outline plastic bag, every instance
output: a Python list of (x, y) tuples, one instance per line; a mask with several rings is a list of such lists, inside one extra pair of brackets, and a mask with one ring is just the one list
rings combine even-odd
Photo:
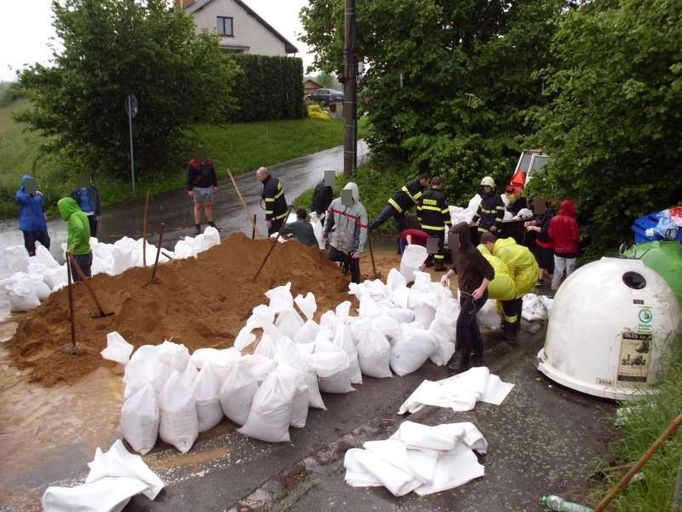
[(100, 352), (100, 353), (104, 359), (115, 361), (123, 365), (127, 364), (133, 351), (134, 347), (123, 338), (116, 330), (107, 334), (107, 347)]
[(268, 442), (287, 442), (291, 439), (288, 431), (291, 418), (293, 401), (296, 391), (296, 373), (282, 364), (262, 384), (254, 396), (251, 408), (246, 423), (238, 431), (246, 436)]
[(295, 309), (291, 308), (280, 313), (275, 323), (281, 334), (291, 339), (294, 339), (299, 329), (304, 325), (304, 321)]
[(206, 363), (195, 379), (193, 383), (199, 432), (204, 432), (218, 425), (222, 420), (224, 414), (219, 397), (221, 382), (218, 373), (212, 363)]
[(332, 351), (316, 351), (311, 356), (312, 366), (319, 378), (319, 388), (321, 392), (336, 394), (344, 394), (355, 390), (351, 385), (351, 371), (349, 358), (347, 354), (341, 350), (336, 349)]
[(490, 299), (488, 299), (477, 315), (477, 321), (482, 329), (491, 330), (496, 330), (500, 328), (501, 324), (501, 318), (497, 308), (497, 301)]
[(171, 375), (159, 395), (160, 421), (159, 434), (162, 440), (174, 446), (182, 453), (186, 453), (190, 450), (198, 435), (198, 420), (192, 383), (186, 374), (175, 371)]
[(133, 394), (124, 400), (121, 413), (121, 426), (123, 435), (134, 450), (144, 455), (155, 446), (159, 431), (160, 413), (156, 393), (151, 384), (145, 384)]

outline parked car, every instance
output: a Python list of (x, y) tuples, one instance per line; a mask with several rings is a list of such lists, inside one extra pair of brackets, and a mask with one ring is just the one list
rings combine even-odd
[(315, 91), (308, 96), (307, 95), (307, 99), (321, 104), (326, 107), (329, 107), (331, 103), (343, 101), (344, 95), (342, 91), (333, 90), (333, 89), (322, 88)]

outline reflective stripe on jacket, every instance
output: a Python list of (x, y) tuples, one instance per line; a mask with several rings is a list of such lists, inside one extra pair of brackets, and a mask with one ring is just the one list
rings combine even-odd
[(263, 182), (262, 198), (265, 202), (266, 221), (284, 219), (287, 215), (288, 208), (284, 194), (284, 188), (280, 180), (269, 175)]
[(408, 182), (388, 200), (388, 203), (395, 208), (398, 213), (402, 213), (408, 210), (413, 206), (417, 204), (421, 197), (424, 189), (417, 178)]
[(429, 232), (445, 232), (451, 225), (451, 220), (447, 197), (442, 191), (434, 189), (428, 189), (422, 195), (417, 207), (417, 214), (422, 230)]

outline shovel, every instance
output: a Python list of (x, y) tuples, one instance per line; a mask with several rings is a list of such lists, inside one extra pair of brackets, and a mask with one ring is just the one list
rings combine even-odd
[(81, 281), (86, 287), (97, 308), (99, 312), (98, 314), (92, 316), (92, 318), (98, 318), (111, 316), (115, 313), (111, 312), (105, 312), (95, 293), (88, 280), (77, 261), (77, 260), (73, 255), (69, 253), (69, 260), (72, 262)]
[[(71, 344), (64, 347), (63, 351), (67, 354), (76, 356), (79, 355), (83, 355), (86, 353), (85, 349), (78, 347), (76, 343), (76, 334), (73, 299), (72, 284), (71, 266), (67, 260), (67, 275), (68, 295), (70, 318), (70, 324)], [(67, 253), (67, 259), (70, 257), (69, 253)]]

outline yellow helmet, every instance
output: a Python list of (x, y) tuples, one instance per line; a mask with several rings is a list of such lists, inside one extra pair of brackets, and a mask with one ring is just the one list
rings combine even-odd
[(493, 178), (489, 176), (485, 176), (482, 180), (480, 185), (483, 186), (487, 186), (493, 188), (495, 188), (495, 183)]

